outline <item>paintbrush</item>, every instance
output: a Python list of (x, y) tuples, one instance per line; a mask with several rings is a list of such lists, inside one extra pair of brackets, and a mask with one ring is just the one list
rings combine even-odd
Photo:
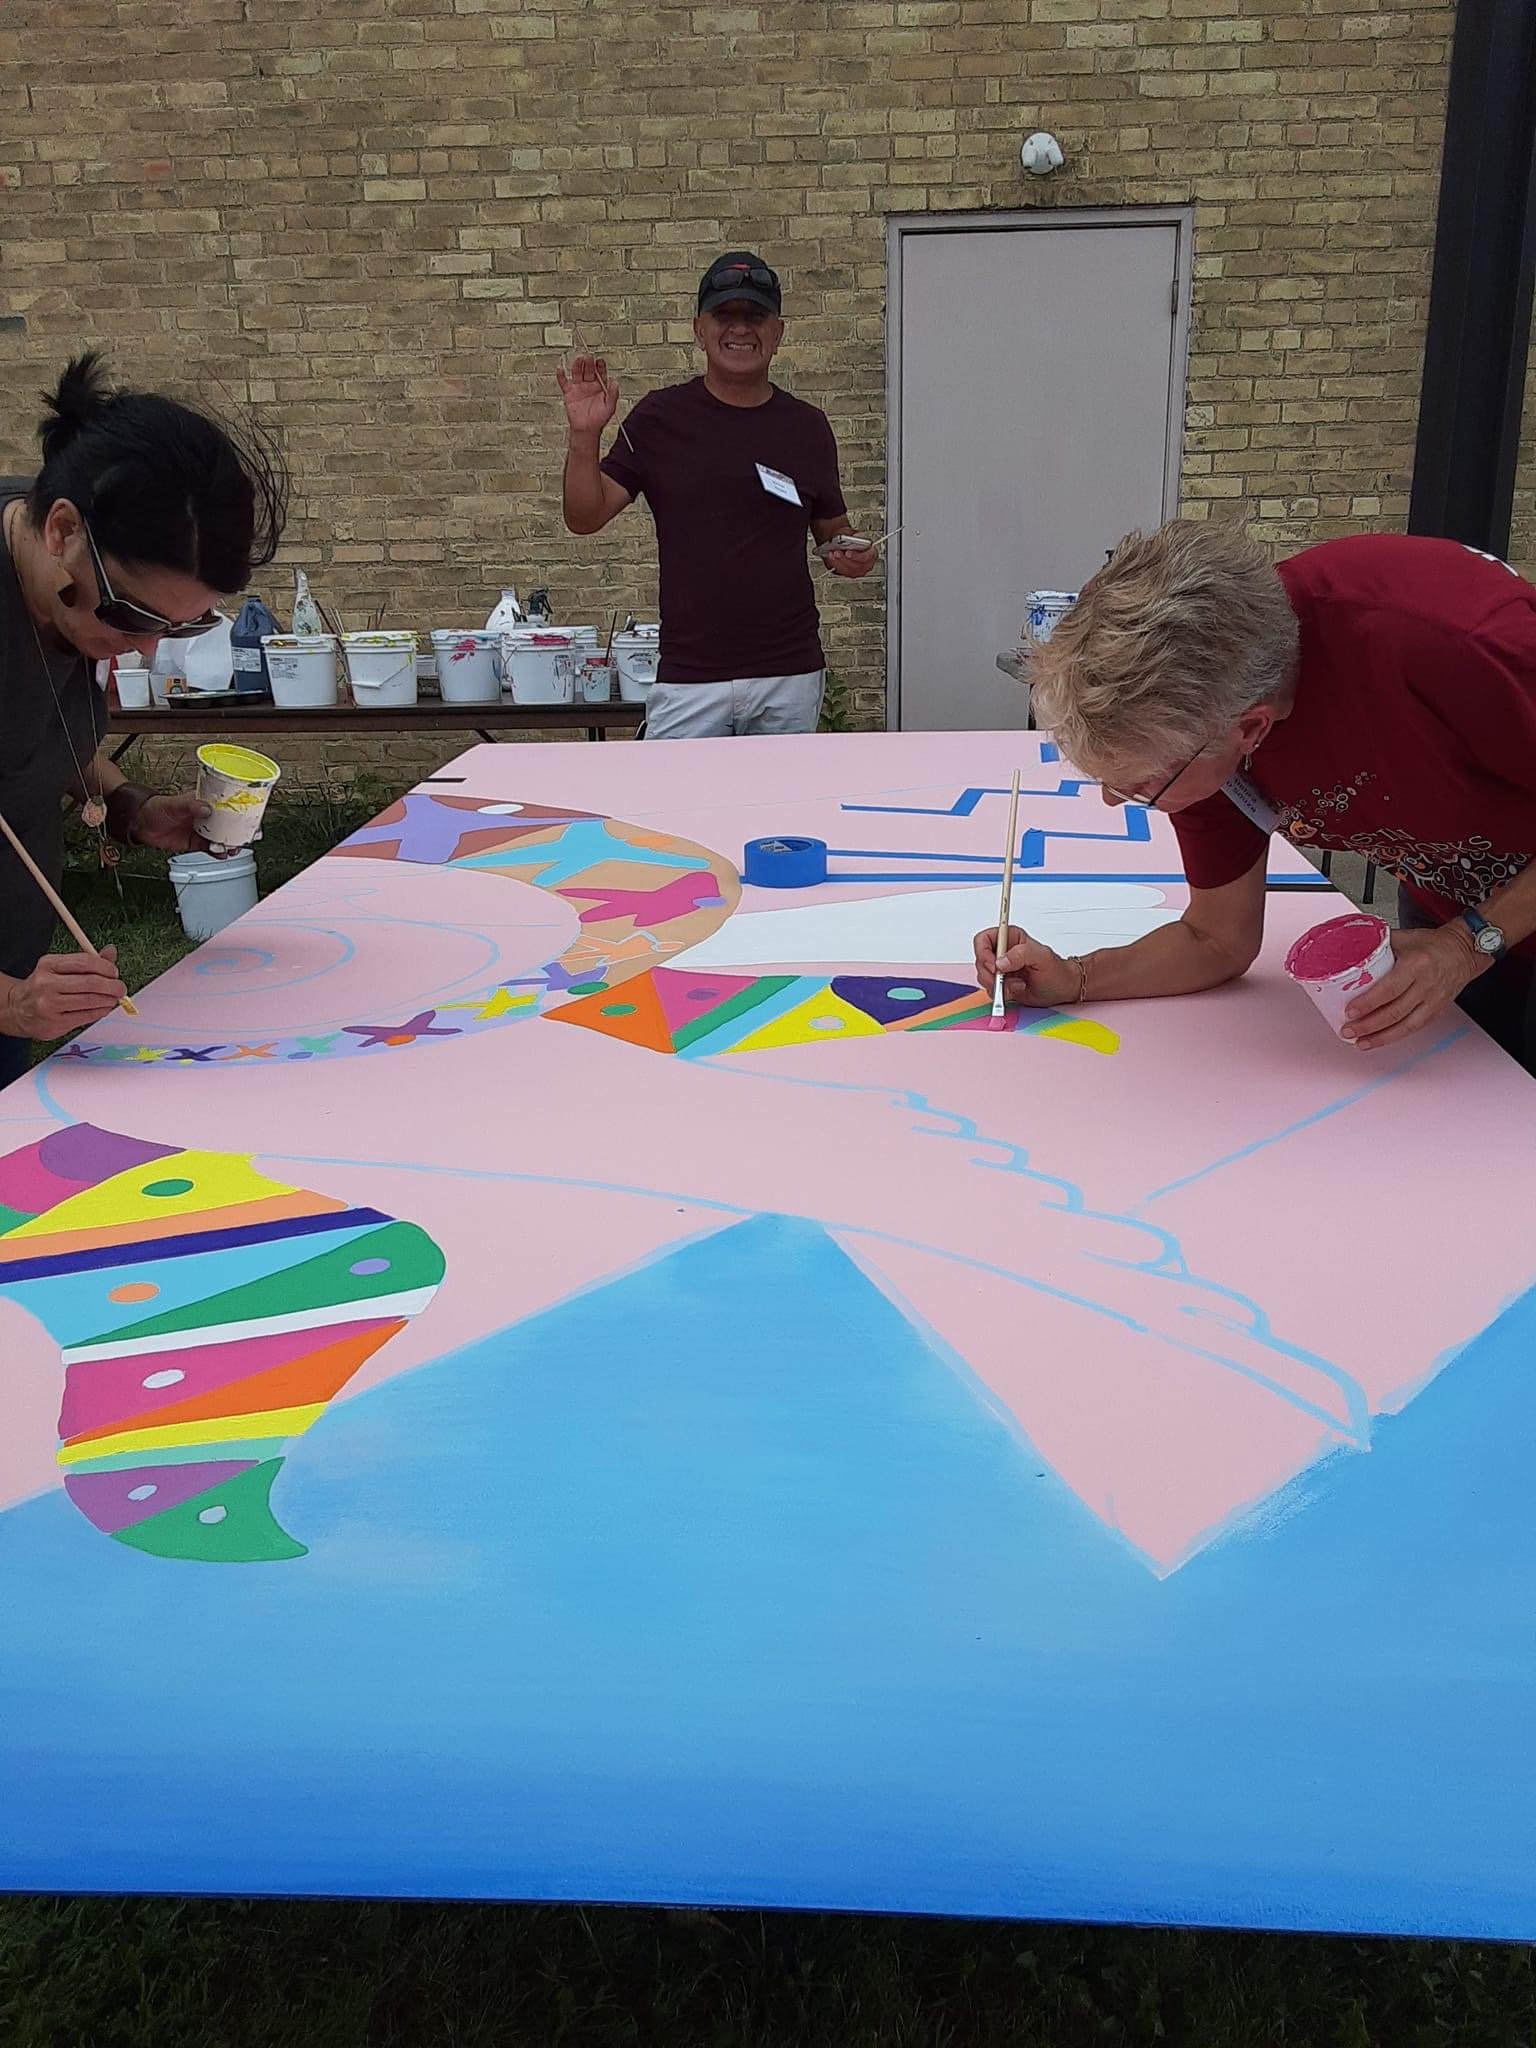
[[(578, 323), (573, 322), (573, 336), (579, 352), (590, 356), (596, 369), (599, 360), (587, 345)], [(629, 447), (632, 454), (637, 453), (632, 440), (625, 425), (620, 421), (618, 431)], [(609, 397), (609, 388), (599, 368), (598, 380), (605, 397)]]
[(904, 523), (895, 529), (884, 532), (873, 541), (865, 541), (858, 535), (841, 535), (819, 545), (815, 551), (824, 560), (827, 553), (842, 548), (865, 548), (875, 553), (904, 530)]
[(616, 608), (611, 617), (609, 630), (603, 654), (603, 666), (608, 665), (611, 657), (612, 648), (617, 626), (618, 614)]
[(1016, 767), (1013, 772), (1004, 852), (998, 928), (996, 942), (996, 969), (991, 1014), (988, 1027), (991, 1031), (1006, 1029), (1003, 958), (1007, 950), (1011, 908), (1011, 891), (1016, 851), (1015, 839), (1020, 783), (1020, 770)]
[[(82, 952), (99, 959), (108, 972), (114, 971), (112, 963), (106, 961), (67, 907), (58, 893), (28, 852), (4, 815), (0, 812), (0, 830)], [(135, 1016), (139, 1014), (131, 999), (125, 995), (119, 1005), (126, 1015)]]

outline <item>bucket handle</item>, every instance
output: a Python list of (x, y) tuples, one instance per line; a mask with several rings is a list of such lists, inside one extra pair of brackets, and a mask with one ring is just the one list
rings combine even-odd
[(353, 674), (350, 679), (354, 690), (382, 688), (391, 683), (409, 667), (414, 671), (415, 657), (412, 655), (403, 660), (384, 676), (368, 678)]

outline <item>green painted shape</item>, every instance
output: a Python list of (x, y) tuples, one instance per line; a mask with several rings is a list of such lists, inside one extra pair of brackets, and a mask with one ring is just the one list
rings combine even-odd
[[(283, 1532), (273, 1515), (269, 1499), (271, 1486), (284, 1461), (281, 1457), (233, 1476), (179, 1504), (114, 1533), (113, 1540), (156, 1557), (222, 1564), (287, 1560), (307, 1555), (307, 1549)], [(215, 1523), (204, 1523), (199, 1516), (219, 1507), (225, 1512)]]
[(570, 985), (569, 993), (576, 996), (582, 996), (606, 992), (610, 985), (605, 981), (587, 981)]
[(614, 1003), (602, 1007), (599, 1014), (605, 1017), (623, 1017), (636, 1013), (637, 1005), (630, 1003)]
[(25, 1212), (0, 1204), (0, 1237), (21, 1225), (35, 1220), (35, 1212)]
[(747, 989), (741, 990), (721, 1004), (672, 1032), (674, 1047), (680, 1051), (701, 1039), (711, 1035), (737, 1018), (748, 1014), (770, 998), (788, 987), (799, 977), (793, 975), (765, 976)]
[(187, 1178), (171, 1178), (147, 1184), (141, 1191), (146, 1197), (165, 1198), (186, 1194), (192, 1190), (194, 1183)]
[[(229, 1323), (302, 1313), (325, 1306), (362, 1306), (372, 1299), (436, 1285), (442, 1280), (445, 1268), (442, 1252), (420, 1226), (398, 1221), (278, 1272), (166, 1313), (93, 1337), (78, 1340), (81, 1345), (110, 1343), (175, 1334)], [(357, 1262), (387, 1259), (388, 1271), (358, 1275), (349, 1269)]]

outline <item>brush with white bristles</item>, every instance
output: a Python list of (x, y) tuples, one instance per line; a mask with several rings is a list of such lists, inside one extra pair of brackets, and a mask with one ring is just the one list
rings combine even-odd
[(1016, 767), (1013, 772), (1003, 862), (1003, 872), (996, 946), (996, 971), (991, 1014), (987, 1028), (992, 1031), (1005, 1030), (1007, 1021), (1004, 998), (1004, 977), (1002, 962), (1006, 951), (1011, 909), (1011, 893), (1015, 856), (1015, 837), (1020, 784), (1020, 770)]

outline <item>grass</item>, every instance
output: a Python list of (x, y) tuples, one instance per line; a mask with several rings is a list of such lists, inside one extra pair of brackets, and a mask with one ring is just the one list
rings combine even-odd
[[(0, 2048), (620, 2048), (1087, 2048), (1515, 2048), (1536, 2042), (1536, 1973), (1529, 1948), (900, 1920), (833, 1916), (286, 1902), (16, 1898), (0, 1901)], [(137, 988), (187, 951), (161, 861), (139, 853), (124, 860), (122, 898), (78, 832), (71, 842), (65, 894), (97, 942), (116, 941), (129, 986)], [(274, 887), (376, 811), (395, 791), (363, 784), (341, 796), (275, 805), (258, 855), (263, 887)]]

